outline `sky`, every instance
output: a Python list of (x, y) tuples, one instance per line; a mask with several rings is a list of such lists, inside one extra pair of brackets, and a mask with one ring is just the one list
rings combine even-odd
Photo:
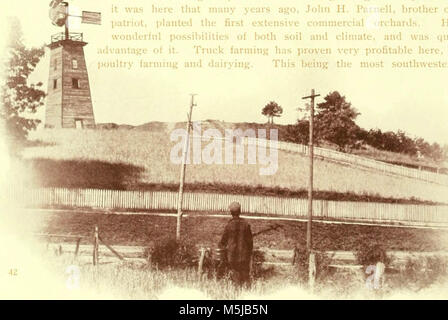
[[(448, 91), (446, 87), (447, 71), (424, 70), (396, 72), (385, 71), (348, 71), (284, 70), (260, 67), (247, 72), (203, 70), (190, 71), (178, 70), (148, 70), (136, 71), (114, 70), (97, 70), (97, 63), (101, 57), (96, 50), (110, 44), (110, 1), (73, 0), (69, 3), (88, 11), (100, 11), (103, 15), (103, 25), (81, 25), (85, 41), (89, 43), (85, 48), (96, 123), (111, 122), (136, 125), (152, 121), (185, 121), (190, 101), (190, 93), (198, 94), (192, 120), (212, 119), (233, 122), (267, 122), (260, 110), (270, 101), (276, 101), (284, 110), (282, 117), (275, 119), (277, 123), (286, 124), (294, 123), (299, 115), (296, 108), (304, 106), (303, 96), (307, 96), (313, 88), (322, 96), (315, 101), (321, 103), (323, 96), (337, 89), (361, 114), (356, 121), (363, 129), (378, 128), (385, 130), (403, 130), (413, 137), (420, 136), (431, 142), (448, 143)], [(22, 23), (25, 44), (33, 46), (38, 46), (49, 42), (51, 35), (64, 29), (53, 26), (48, 18), (48, 0), (1, 1), (0, 15), (19, 16)], [(49, 48), (30, 79), (44, 82), (46, 88), (49, 64)], [(36, 116), (43, 119), (45, 109), (41, 109)], [(136, 4), (146, 1), (132, 0)], [(115, 0), (119, 2), (131, 3), (125, 0)]]

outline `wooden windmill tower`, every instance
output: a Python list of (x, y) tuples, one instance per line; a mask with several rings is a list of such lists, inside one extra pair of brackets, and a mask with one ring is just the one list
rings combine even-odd
[[(53, 0), (50, 4), (50, 18), (53, 24), (60, 27), (65, 27), (65, 32), (56, 34), (51, 37), (51, 42), (48, 46), (50, 49), (50, 65), (47, 97), (46, 102), (45, 128), (95, 128), (95, 122), (89, 80), (84, 52), (84, 46), (88, 44), (83, 41), (83, 34), (69, 32), (68, 17), (70, 16), (68, 2), (62, 2), (62, 0)], [(101, 14), (96, 12), (91, 12), (83, 11), (80, 17), (82, 23), (101, 24)]]

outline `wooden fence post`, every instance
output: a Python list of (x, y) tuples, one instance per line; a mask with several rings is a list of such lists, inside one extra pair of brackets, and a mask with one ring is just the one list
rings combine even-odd
[(254, 261), (253, 256), (254, 258), (254, 253), (252, 250), (252, 253), (250, 257), (249, 269), (249, 273), (250, 277), (253, 276), (254, 269), (253, 267)]
[(310, 252), (309, 255), (309, 275), (308, 280), (309, 288), (312, 290), (314, 290), (315, 279), (316, 275), (316, 267), (315, 254), (312, 252)]
[(93, 252), (93, 265), (95, 265), (95, 267), (98, 263), (99, 240), (98, 237), (98, 226), (95, 226), (94, 235)]
[(81, 238), (78, 238), (76, 244), (75, 252), (74, 253), (74, 257), (77, 257), (78, 255), (79, 249)]
[(198, 277), (200, 281), (202, 277), (203, 265), (205, 257), (206, 250), (205, 248), (201, 248), (200, 251), (200, 256), (198, 264)]

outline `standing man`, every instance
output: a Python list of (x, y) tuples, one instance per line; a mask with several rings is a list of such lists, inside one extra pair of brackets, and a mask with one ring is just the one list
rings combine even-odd
[(219, 245), (220, 248), (226, 249), (227, 264), (231, 271), (233, 281), (238, 285), (242, 285), (249, 282), (250, 263), (253, 249), (253, 238), (250, 226), (247, 222), (240, 218), (241, 208), (240, 204), (237, 201), (230, 204), (229, 208), (232, 218), (226, 226)]

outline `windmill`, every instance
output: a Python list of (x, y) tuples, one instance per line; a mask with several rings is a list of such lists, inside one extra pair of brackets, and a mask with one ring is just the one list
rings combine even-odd
[(64, 27), (64, 31), (51, 36), (51, 41), (48, 46), (50, 49), (50, 64), (47, 99), (46, 97), (46, 105), (45, 128), (95, 128), (95, 122), (89, 80), (84, 52), (84, 46), (88, 45), (83, 40), (83, 33), (70, 32), (69, 27), (69, 17), (81, 18), (81, 23), (88, 24), (101, 24), (101, 13), (97, 12), (82, 11), (82, 15), (74, 15), (69, 11), (69, 2), (60, 0), (51, 0), (49, 7), (49, 17), (53, 25), (57, 27)]

